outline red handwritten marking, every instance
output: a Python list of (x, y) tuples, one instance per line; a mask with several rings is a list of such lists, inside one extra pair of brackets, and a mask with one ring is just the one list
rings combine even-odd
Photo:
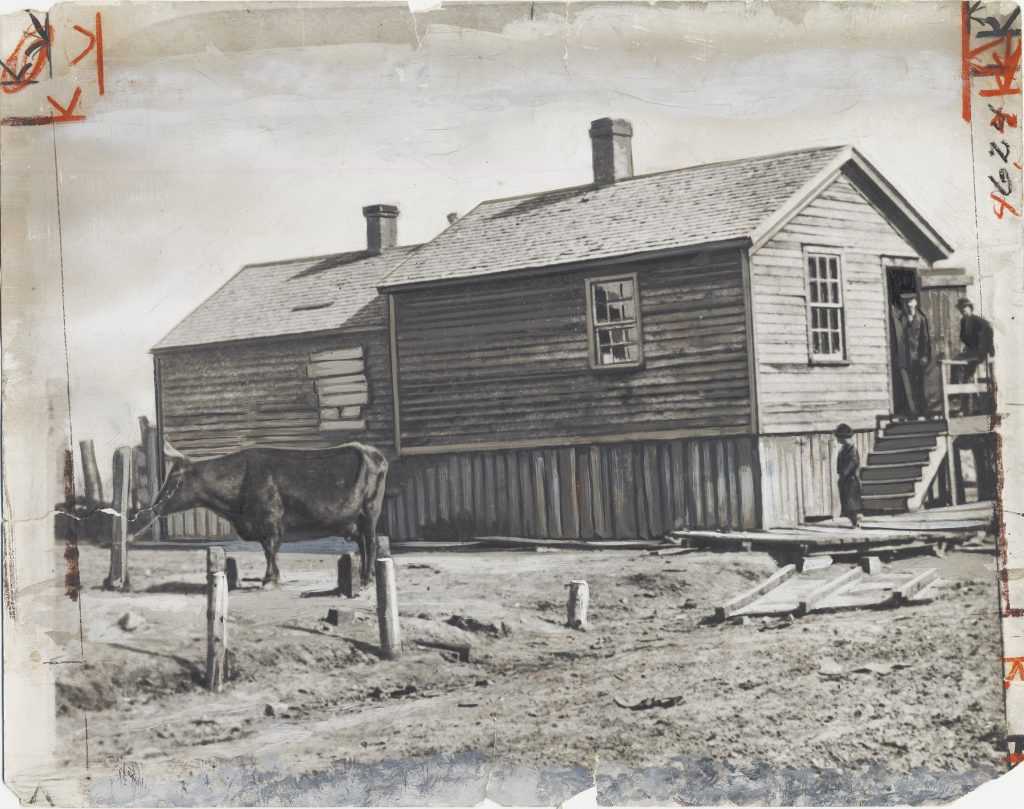
[(1007, 210), (1015, 216), (1020, 216), (1020, 214), (1005, 198), (998, 196), (994, 191), (989, 195), (998, 205), (1000, 207), (993, 206), (993, 210), (995, 214), (999, 219), (1003, 219), (1004, 214)]
[(61, 123), (78, 122), (86, 120), (86, 116), (74, 113), (81, 96), (81, 88), (77, 86), (73, 96), (66, 109), (51, 96), (47, 96), (47, 100), (60, 114), (55, 117), (52, 113), (44, 116), (20, 117), (9, 117), (0, 119), (0, 125), (19, 126), (44, 125), (54, 123)]
[[(1011, 36), (1007, 35), (996, 41), (995, 45), (1002, 43), (1004, 47), (1003, 55), (992, 53), (994, 64), (975, 69), (977, 75), (994, 77), (996, 82), (996, 88), (980, 89), (979, 94), (984, 97), (990, 97), (1021, 94), (1021, 88), (1013, 86), (1017, 69), (1020, 63), (1022, 50), (1019, 38), (1016, 47), (1012, 47)], [(990, 46), (976, 49), (975, 54), (987, 50)]]
[[(13, 94), (19, 92), (35, 81), (48, 61), (50, 48), (49, 43), (52, 39), (52, 27), (45, 25), (45, 37), (35, 30), (27, 30), (10, 56), (3, 62), (2, 69), (4, 74), (10, 76), (14, 81), (4, 81), (1, 88), (5, 94)], [(29, 62), (30, 57), (38, 53), (35, 62)]]
[(995, 113), (989, 124), (1003, 134), (1006, 124), (1012, 128), (1016, 128), (1018, 124), (1018, 119), (1016, 114), (1006, 113), (1001, 109), (997, 109), (990, 104), (988, 109)]
[(89, 31), (78, 25), (72, 26), (75, 30), (89, 38), (89, 42), (85, 49), (70, 61), (71, 66), (76, 65), (95, 49), (96, 55), (97, 83), (99, 95), (104, 95), (104, 73), (102, 27), (101, 13), (97, 12), (95, 16), (95, 33)]
[(1024, 753), (1009, 753), (1006, 758), (1007, 762), (1011, 767), (1024, 762)]
[(1004, 688), (1008, 690), (1016, 675), (1024, 683), (1024, 657), (1015, 657), (1013, 658), (1004, 658), (1003, 662), (1012, 664), (1010, 670), (1005, 677), (1004, 682)]

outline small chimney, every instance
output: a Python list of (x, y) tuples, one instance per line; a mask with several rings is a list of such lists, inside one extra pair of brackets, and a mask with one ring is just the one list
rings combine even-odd
[(370, 253), (377, 254), (397, 245), (397, 218), (400, 210), (394, 205), (378, 204), (364, 207), (362, 211), (366, 219), (367, 231), (367, 249)]
[(594, 180), (595, 185), (604, 185), (613, 183), (621, 179), (633, 177), (633, 166), (631, 142), (633, 131), (630, 123), (622, 119), (601, 118), (592, 122), (589, 131), (591, 139)]

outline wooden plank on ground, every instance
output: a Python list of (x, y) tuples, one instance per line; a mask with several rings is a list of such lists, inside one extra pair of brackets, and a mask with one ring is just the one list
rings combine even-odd
[(861, 576), (862, 570), (858, 567), (843, 573), (815, 588), (805, 595), (800, 602), (798, 610), (800, 614), (805, 614), (814, 609), (831, 594), (848, 585), (852, 584), (853, 580)]
[(904, 604), (916, 594), (933, 584), (938, 578), (937, 571), (933, 568), (929, 568), (916, 575), (900, 587), (895, 592), (895, 600), (897, 604)]
[(715, 615), (718, 620), (725, 620), (737, 611), (751, 604), (792, 577), (796, 574), (796, 566), (791, 564), (783, 567), (767, 579), (715, 609)]

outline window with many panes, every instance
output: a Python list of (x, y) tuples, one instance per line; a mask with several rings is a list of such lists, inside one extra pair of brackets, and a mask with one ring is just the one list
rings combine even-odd
[(812, 360), (845, 360), (845, 322), (840, 256), (833, 254), (812, 252), (806, 254), (810, 340), (809, 344)]
[(642, 360), (638, 293), (635, 273), (628, 275), (595, 279), (587, 281), (588, 303), (588, 316), (591, 343), (591, 359), (594, 366), (622, 366), (638, 364)]

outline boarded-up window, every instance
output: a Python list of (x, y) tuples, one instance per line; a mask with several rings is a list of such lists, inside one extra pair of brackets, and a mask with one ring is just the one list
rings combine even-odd
[(808, 303), (810, 338), (810, 350), (812, 359), (845, 360), (845, 320), (840, 259), (839, 255), (819, 253), (808, 253), (806, 257), (808, 277)]
[(594, 279), (587, 281), (588, 321), (591, 343), (591, 361), (594, 366), (613, 366), (636, 365), (642, 360), (639, 305), (636, 274), (623, 276)]
[(307, 374), (314, 382), (320, 408), (320, 418), (319, 429), (323, 431), (341, 431), (360, 432), (366, 429), (363, 411), (369, 400), (369, 392), (364, 363), (362, 347), (339, 349), (311, 354)]

